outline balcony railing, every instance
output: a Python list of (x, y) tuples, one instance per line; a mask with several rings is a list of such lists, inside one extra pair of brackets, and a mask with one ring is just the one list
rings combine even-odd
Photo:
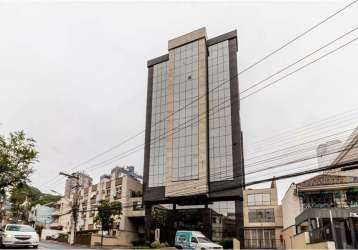
[(139, 204), (133, 204), (133, 210), (143, 210), (144, 208), (143, 204), (141, 203), (137, 203)]
[(121, 193), (118, 193), (115, 195), (114, 196), (113, 198), (116, 199), (114, 200), (121, 199)]
[(281, 248), (281, 241), (277, 239), (245, 239), (244, 242), (244, 247), (248, 249), (274, 249)]
[(328, 241), (332, 241), (333, 239), (332, 230), (330, 226), (325, 226), (327, 227), (323, 227), (319, 228), (309, 231), (310, 243), (316, 243)]
[(117, 178), (115, 181), (115, 185), (117, 186), (122, 184), (122, 178)]

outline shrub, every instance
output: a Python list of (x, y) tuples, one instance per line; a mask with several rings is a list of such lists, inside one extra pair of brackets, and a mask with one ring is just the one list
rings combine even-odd
[(218, 242), (221, 246), (223, 246), (224, 249), (233, 249), (233, 241), (231, 240), (220, 240), (222, 241)]
[(68, 240), (68, 234), (60, 233), (59, 234), (57, 240), (61, 242), (67, 242)]
[(145, 246), (145, 242), (146, 243), (144, 239), (138, 239), (140, 240), (136, 240), (131, 242), (133, 246)]
[(151, 243), (150, 246), (152, 248), (161, 248), (161, 243), (159, 241), (155, 241)]
[(166, 242), (162, 243), (160, 243), (160, 247), (163, 248), (165, 248), (169, 246), (170, 245)]

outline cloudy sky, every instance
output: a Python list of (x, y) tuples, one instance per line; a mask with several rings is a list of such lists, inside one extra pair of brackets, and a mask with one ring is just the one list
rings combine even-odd
[[(351, 1), (280, 1), (193, 2), (180, 3), (176, 2), (62, 1), (50, 2), (0, 1), (0, 133), (5, 134), (11, 131), (22, 129), (37, 140), (41, 161), (36, 164), (32, 182), (44, 191), (52, 189), (63, 192), (64, 179), (56, 176), (59, 171), (65, 171), (108, 149), (144, 129), (147, 76), (146, 60), (167, 53), (167, 40), (206, 25), (209, 38), (236, 29), (238, 33), (238, 62), (240, 71), (344, 6)], [(241, 102), (241, 119), (244, 136), (245, 156), (254, 166), (258, 156), (270, 151), (304, 142), (311, 138), (316, 138), (351, 129), (357, 125), (358, 94), (357, 59), (358, 45), (357, 41)], [(358, 26), (358, 3), (346, 10), (286, 48), (240, 76), (240, 91), (245, 89), (285, 66)], [(80, 165), (78, 169), (86, 171), (96, 179), (116, 165), (135, 165), (138, 172), (142, 172), (143, 150), (107, 165), (98, 164), (144, 142), (142, 135), (105, 155), (85, 164)], [(304, 126), (349, 111), (349, 119), (327, 121), (320, 127), (314, 126), (304, 138), (298, 131)], [(314, 56), (311, 60), (358, 36), (357, 30), (335, 44)], [(290, 182), (295, 180), (279, 182), (281, 197)], [(285, 166), (285, 172), (301, 166)], [(339, 134), (342, 140), (348, 133)]]

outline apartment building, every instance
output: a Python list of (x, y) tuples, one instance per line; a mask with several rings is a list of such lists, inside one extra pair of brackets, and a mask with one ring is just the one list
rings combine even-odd
[(62, 231), (66, 233), (70, 232), (71, 228), (71, 209), (72, 209), (70, 200), (64, 197), (62, 198), (56, 202), (53, 213), (52, 212), (53, 221), (51, 225), (52, 228), (55, 228)]
[[(119, 245), (130, 245), (132, 240), (137, 240), (140, 234), (144, 234), (144, 210), (142, 204), (142, 184), (139, 178), (134, 175), (128, 175), (128, 168), (116, 167), (107, 175), (102, 175), (98, 183), (79, 190), (79, 211), (77, 227), (76, 231), (91, 230), (100, 230), (100, 226), (99, 222), (95, 220), (97, 213), (96, 209), (101, 200), (116, 201), (121, 202), (122, 206), (122, 213), (119, 220), (115, 221), (115, 225), (112, 231), (112, 236), (117, 237)], [(69, 232), (71, 229), (71, 213), (67, 213), (71, 210), (71, 204), (73, 204), (74, 194), (74, 190), (70, 195), (70, 199), (64, 198), (59, 201), (54, 214), (55, 220), (54, 224), (62, 225), (63, 231)]]
[(282, 249), (283, 246), (282, 241), (282, 206), (278, 204), (276, 182), (273, 181), (270, 188), (256, 189), (248, 189), (244, 190), (244, 201), (243, 205), (244, 217), (244, 232), (245, 236), (244, 245), (245, 249)]
[[(91, 186), (93, 181), (91, 177), (90, 176), (86, 174), (81, 172), (78, 172), (76, 173), (79, 178), (78, 180), (78, 184), (85, 188)], [(71, 193), (73, 189), (76, 185), (77, 180), (70, 178), (68, 178), (65, 183), (65, 188), (64, 197), (68, 199), (70, 198)]]

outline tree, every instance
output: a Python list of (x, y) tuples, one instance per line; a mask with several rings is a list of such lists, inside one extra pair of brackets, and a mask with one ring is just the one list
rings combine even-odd
[(102, 200), (99, 205), (97, 209), (98, 209), (98, 213), (95, 219), (101, 223), (102, 231), (107, 231), (109, 235), (111, 229), (113, 228), (114, 220), (118, 218), (121, 214), (122, 210), (122, 206), (121, 202), (110, 202), (106, 200)]
[(38, 152), (35, 147), (35, 139), (26, 137), (24, 131), (19, 131), (17, 132), (10, 133), (8, 138), (3, 137), (5, 136), (0, 135), (0, 195), (4, 196), (6, 192), (10, 190), (15, 187), (18, 187), (29, 182), (29, 177), (33, 170), (31, 165), (38, 161)]
[(50, 206), (54, 206), (54, 203), (58, 201), (62, 197), (49, 194), (43, 193), (38, 189), (34, 187), (27, 184), (23, 184), (15, 187), (11, 190), (10, 201), (12, 205), (12, 213), (15, 218), (27, 221), (28, 219), (29, 210), (34, 206), (38, 204)]

